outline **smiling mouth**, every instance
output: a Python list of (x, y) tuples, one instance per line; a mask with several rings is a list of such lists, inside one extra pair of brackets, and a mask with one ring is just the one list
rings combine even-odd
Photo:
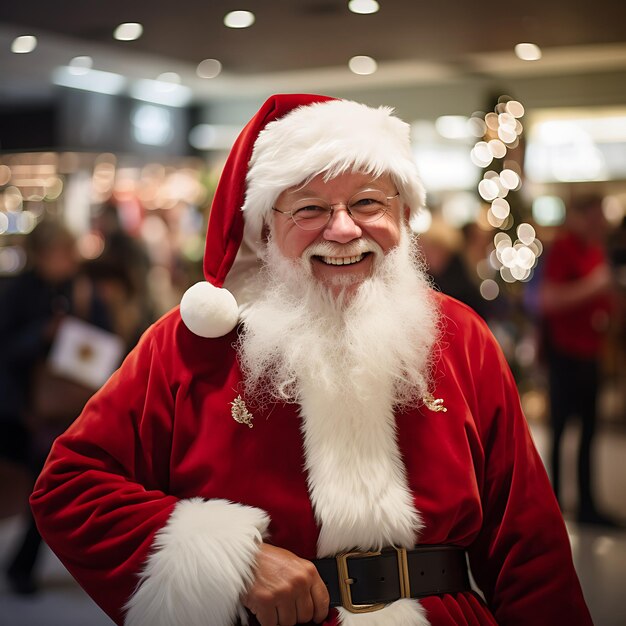
[(367, 252), (358, 255), (346, 257), (315, 256), (314, 258), (322, 262), (327, 265), (337, 266), (341, 266), (352, 265), (358, 263), (371, 253)]

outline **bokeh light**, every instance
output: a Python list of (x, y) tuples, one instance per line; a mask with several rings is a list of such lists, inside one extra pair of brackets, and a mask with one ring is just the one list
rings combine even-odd
[(536, 44), (532, 43), (519, 43), (514, 47), (515, 53), (519, 59), (526, 61), (535, 61), (541, 59), (542, 55), (541, 49)]
[(253, 25), (255, 21), (255, 16), (252, 12), (243, 10), (236, 10), (226, 14), (224, 18), (224, 23), (228, 28), (240, 29), (249, 27)]
[(348, 3), (348, 7), (351, 12), (358, 14), (370, 14), (378, 12), (379, 8), (380, 8), (378, 2), (375, 0), (350, 0)]
[(377, 70), (377, 62), (371, 57), (364, 55), (358, 55), (351, 58), (348, 63), (349, 69), (354, 73), (358, 75), (369, 75), (375, 73)]
[(32, 35), (23, 35), (15, 38), (11, 45), (11, 52), (18, 54), (24, 54), (32, 52), (37, 46), (37, 38)]
[(222, 69), (222, 65), (219, 60), (208, 58), (210, 59), (205, 59), (198, 64), (196, 71), (197, 75), (201, 78), (211, 79), (214, 78), (220, 74)]
[(113, 37), (119, 41), (130, 41), (137, 40), (143, 33), (143, 27), (140, 23), (132, 22), (119, 24), (114, 31)]

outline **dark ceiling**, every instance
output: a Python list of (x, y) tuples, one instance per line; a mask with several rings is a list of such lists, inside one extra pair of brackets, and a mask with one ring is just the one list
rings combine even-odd
[[(226, 70), (238, 75), (341, 66), (353, 55), (366, 54), (381, 62), (403, 60), (434, 61), (463, 66), (467, 54), (510, 50), (520, 41), (534, 42), (543, 48), (618, 43), (626, 41), (626, 1), (555, 0), (499, 1), (439, 0), (435, 2), (421, 2), (413, 0), (380, 0), (380, 12), (370, 15), (350, 14), (345, 0), (250, 0), (239, 2), (231, 0), (109, 0), (102, 2), (79, 0), (7, 1), (0, 3), (0, 25), (19, 28), (32, 34), (54, 33), (74, 39), (125, 47), (129, 51), (150, 53), (194, 64), (206, 58), (217, 58)], [(256, 15), (256, 23), (249, 29), (228, 29), (223, 24), (224, 14), (235, 9), (252, 10)], [(138, 41), (114, 42), (112, 33), (117, 24), (128, 21), (143, 23), (145, 33)]]

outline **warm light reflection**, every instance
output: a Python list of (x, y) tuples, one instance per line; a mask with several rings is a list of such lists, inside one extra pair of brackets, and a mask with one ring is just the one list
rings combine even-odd
[(88, 232), (77, 239), (77, 247), (80, 255), (86, 259), (94, 259), (99, 257), (102, 253), (104, 249), (105, 243), (103, 236), (99, 233), (95, 232)]
[(488, 143), (489, 150), (494, 158), (502, 158), (506, 155), (507, 149), (506, 145), (501, 141), (497, 139), (491, 139)]
[(487, 201), (491, 201), (498, 197), (499, 191), (498, 185), (492, 180), (488, 179), (483, 179), (478, 186), (478, 190), (480, 195), (483, 199)]
[(531, 224), (523, 223), (518, 226), (517, 230), (517, 234), (521, 242), (527, 245), (533, 242), (536, 236), (535, 230)]
[(494, 216), (499, 219), (502, 220), (506, 219), (510, 213), (510, 205), (505, 199), (501, 198), (496, 198), (493, 202), (490, 209)]
[(10, 181), (11, 177), (11, 170), (8, 166), (4, 164), (0, 164), (0, 186), (4, 186)]
[(502, 185), (505, 189), (512, 190), (516, 189), (520, 184), (520, 178), (517, 173), (512, 170), (508, 169), (504, 169), (500, 174), (500, 181)]
[(504, 106), (505, 111), (511, 114), (514, 118), (519, 118), (524, 116), (524, 107), (521, 102), (519, 102), (516, 100), (509, 100)]
[(26, 255), (23, 249), (17, 246), (9, 246), (0, 248), (0, 273), (5, 274), (15, 274), (21, 271), (26, 266)]
[(490, 301), (494, 300), (498, 297), (499, 293), (499, 286), (493, 279), (487, 278), (481, 282), (479, 289), (482, 297), (486, 300)]
[(485, 114), (481, 114), (475, 113), (467, 122), (470, 132), (474, 137), (482, 138), (486, 133), (487, 128), (483, 117), (478, 117)]
[(489, 166), (493, 159), (493, 154), (487, 142), (483, 141), (478, 141), (470, 153), (470, 158), (475, 165), (481, 168)]
[(25, 210), (18, 214), (16, 218), (16, 230), (21, 234), (27, 234), (31, 232), (35, 227), (37, 223), (37, 219), (35, 215), (31, 212)]
[(21, 191), (18, 187), (14, 186), (10, 186), (5, 189), (4, 194), (4, 207), (6, 211), (13, 212), (21, 210), (23, 201), (23, 196)]

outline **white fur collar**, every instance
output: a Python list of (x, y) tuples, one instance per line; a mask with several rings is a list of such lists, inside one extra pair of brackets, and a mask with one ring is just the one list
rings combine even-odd
[[(364, 370), (361, 374), (364, 392), (356, 401), (352, 394), (329, 395), (314, 387), (303, 384), (301, 409), (309, 492), (317, 520), (321, 527), (318, 543), (318, 557), (326, 557), (354, 548), (365, 551), (391, 545), (409, 548), (414, 546), (423, 523), (414, 505), (396, 438), (394, 413), (390, 403), (391, 391), (381, 380), (367, 380), (369, 374)], [(416, 600), (397, 601), (379, 612), (359, 615), (340, 610), (340, 618), (343, 626), (428, 626), (424, 611)]]

